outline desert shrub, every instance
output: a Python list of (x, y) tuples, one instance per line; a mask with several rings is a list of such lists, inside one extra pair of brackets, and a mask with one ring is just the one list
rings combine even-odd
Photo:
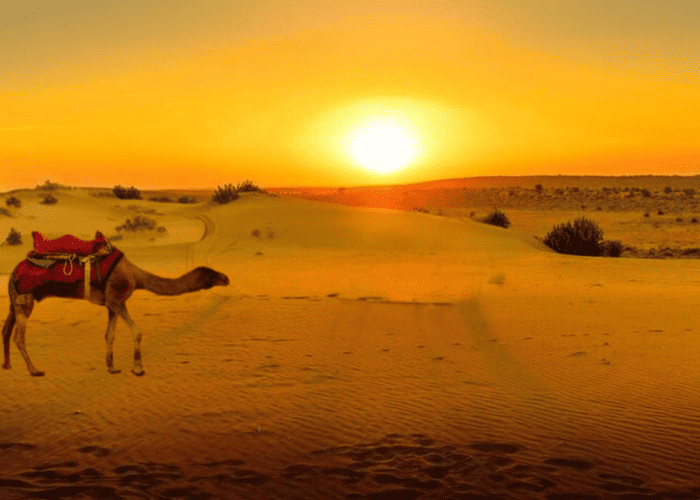
[(236, 189), (239, 192), (246, 192), (261, 191), (261, 189), (256, 185), (249, 180), (244, 180), (243, 182), (239, 183)]
[(37, 185), (36, 188), (37, 190), (52, 191), (58, 190), (61, 186), (61, 185), (57, 183), (53, 183), (49, 180), (47, 179), (44, 183), (43, 185)]
[(695, 190), (692, 188), (687, 188), (689, 189), (685, 189), (684, 192), (688, 197), (693, 197), (695, 193)]
[(113, 189), (113, 192), (116, 197), (120, 199), (141, 199), (141, 194), (139, 190), (133, 186), (127, 188), (120, 185), (116, 185)]
[(482, 222), (492, 225), (507, 228), (510, 226), (510, 222), (505, 213), (502, 212), (497, 209), (495, 209), (485, 217)]
[(664, 214), (663, 210), (658, 209), (660, 210), (657, 211), (657, 215), (664, 215)]
[(571, 190), (573, 192), (579, 192), (579, 188), (577, 187), (572, 187)]
[(573, 224), (569, 222), (555, 226), (546, 236), (543, 242), (558, 253), (577, 255), (596, 256), (601, 254), (601, 242), (603, 238), (603, 232), (598, 226), (596, 222), (584, 217), (574, 220)]
[(57, 198), (56, 198), (52, 195), (47, 193), (43, 195), (43, 200), (39, 203), (50, 205), (50, 204), (54, 204), (58, 202)]
[(166, 196), (155, 196), (149, 198), (149, 201), (160, 202), (170, 202), (172, 201), (170, 197)]
[(0, 207), (0, 215), (9, 216), (7, 217), (12, 217), (12, 214), (6, 209), (2, 207)]
[(601, 251), (600, 254), (604, 256), (614, 257), (618, 257), (622, 254), (623, 248), (623, 244), (618, 240), (607, 240), (601, 242), (600, 247)]
[(13, 228), (11, 228), (9, 233), (7, 237), (6, 238), (6, 243), (9, 245), (20, 245), (22, 244), (21, 237), (21, 233)]
[(536, 186), (535, 184), (535, 189), (537, 192), (538, 193), (542, 193), (543, 189), (543, 186), (541, 184), (537, 184)]
[(645, 212), (644, 215), (645, 219), (646, 218), (650, 217), (650, 213), (649, 212)]
[(562, 195), (564, 194), (564, 190), (560, 188), (556, 188), (558, 189), (555, 189), (555, 194), (558, 195)]
[(676, 222), (683, 222), (683, 218), (681, 217), (677, 217), (676, 220)]
[(260, 238), (260, 231), (258, 229), (254, 229), (251, 233), (252, 238), (253, 237)]
[(668, 186), (667, 185), (664, 189), (664, 193), (667, 194), (671, 194), (672, 192), (672, 188)]
[(232, 184), (227, 184), (223, 186), (218, 186), (212, 197), (212, 201), (219, 204), (225, 204), (235, 200), (239, 198), (239, 193), (238, 195), (237, 188)]
[(17, 208), (21, 208), (21, 201), (17, 198), (13, 196), (10, 196), (10, 197), (6, 199), (6, 205), (9, 207), (13, 206)]
[(164, 226), (160, 226), (157, 228), (157, 232), (159, 233), (163, 233), (167, 232), (167, 230)]
[(156, 220), (147, 217), (136, 216), (134, 220), (128, 219), (126, 221), (123, 225), (115, 227), (117, 231), (128, 231), (132, 232), (147, 231), (151, 231), (155, 229), (156, 225)]
[(618, 194), (620, 190), (618, 189), (620, 188), (615, 187), (611, 189), (614, 194)]
[(192, 204), (197, 202), (196, 198), (195, 198), (191, 196), (185, 195), (178, 198), (178, 202), (180, 203), (187, 204)]
[(693, 223), (697, 223), (698, 221), (699, 220), (695, 217), (693, 217), (690, 222)]
[(642, 196), (646, 198), (648, 198), (652, 196), (652, 193), (647, 189), (642, 189), (641, 192)]
[(512, 197), (516, 196), (516, 192), (513, 190), (509, 190), (509, 193), (508, 193), (510, 197)]

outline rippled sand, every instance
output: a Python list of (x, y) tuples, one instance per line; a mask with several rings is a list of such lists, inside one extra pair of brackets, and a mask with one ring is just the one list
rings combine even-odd
[[(257, 195), (217, 209), (134, 202), (163, 212), (164, 225), (175, 223), (167, 241), (122, 240), (115, 243), (136, 265), (170, 278), (201, 264), (228, 274), (233, 286), (169, 298), (139, 290), (127, 304), (142, 332), (144, 378), (129, 374), (133, 344), (127, 325), (118, 322), (114, 364), (125, 371), (110, 376), (103, 361), (107, 310), (79, 301), (50, 298), (38, 304), (28, 324), (27, 347), (36, 367), (47, 372), (44, 378), (30, 377), (16, 347), (12, 344), (12, 370), (0, 372), (0, 498), (400, 498), (694, 498), (700, 495), (700, 420), (697, 293), (700, 267), (697, 262), (568, 257), (546, 251), (533, 238), (497, 228), (423, 214), (343, 207)], [(24, 221), (42, 231), (70, 232), (70, 206), (64, 197), (65, 214)], [(122, 221), (122, 212), (95, 212), (84, 234)], [(0, 249), (0, 270), (8, 273), (30, 246)], [(76, 198), (75, 207), (115, 205), (114, 200)], [(6, 275), (0, 292), (6, 301)]]

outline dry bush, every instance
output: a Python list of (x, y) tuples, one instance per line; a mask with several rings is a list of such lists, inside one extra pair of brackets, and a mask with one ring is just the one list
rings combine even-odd
[(218, 186), (212, 197), (212, 202), (220, 204), (226, 204), (239, 198), (239, 193), (238, 195), (237, 188), (232, 184), (227, 184), (223, 186)]
[(239, 183), (236, 189), (239, 192), (247, 192), (262, 191), (259, 187), (249, 180), (245, 180), (241, 183)]
[(113, 193), (117, 198), (122, 199), (134, 199), (141, 200), (141, 195), (140, 190), (132, 186), (128, 188), (118, 185), (113, 187)]
[(21, 237), (21, 233), (13, 228), (12, 227), (8, 235), (5, 240), (8, 245), (21, 245), (22, 243)]
[(122, 231), (122, 230), (131, 232), (150, 231), (154, 230), (156, 227), (156, 221), (147, 217), (136, 216), (132, 222), (131, 219), (127, 219), (123, 225), (115, 227), (117, 231)]
[(13, 196), (10, 196), (10, 197), (6, 199), (6, 205), (9, 207), (13, 206), (16, 208), (20, 208), (21, 206), (21, 201), (17, 198)]
[(488, 224), (505, 228), (507, 228), (510, 226), (510, 222), (506, 214), (502, 212), (497, 209), (495, 209), (485, 217), (481, 222)]
[(192, 204), (197, 203), (197, 199), (194, 197), (186, 195), (179, 197), (177, 202), (181, 203), (186, 204)]
[(43, 194), (43, 200), (39, 203), (44, 204), (50, 205), (52, 204), (56, 204), (58, 201), (57, 197), (56, 199), (52, 194)]
[(149, 201), (160, 202), (170, 202), (172, 201), (170, 197), (166, 196), (155, 196), (149, 198)]
[(584, 217), (574, 220), (573, 224), (569, 222), (555, 226), (547, 235), (543, 241), (548, 246), (558, 253), (575, 255), (596, 256), (601, 255), (602, 252), (601, 243), (603, 239), (603, 231), (598, 227), (597, 223)]

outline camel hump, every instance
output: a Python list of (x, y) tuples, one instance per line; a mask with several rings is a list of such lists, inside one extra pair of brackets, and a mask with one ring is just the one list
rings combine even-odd
[(41, 254), (70, 253), (83, 256), (94, 254), (100, 249), (108, 245), (108, 240), (99, 232), (96, 233), (96, 238), (88, 241), (80, 239), (72, 235), (65, 235), (56, 239), (47, 239), (36, 230), (32, 234), (36, 253)]

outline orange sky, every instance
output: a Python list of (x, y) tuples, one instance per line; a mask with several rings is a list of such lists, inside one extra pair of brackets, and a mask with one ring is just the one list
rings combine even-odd
[[(0, 21), (0, 190), (33, 186), (47, 179), (73, 185), (134, 185), (141, 188), (208, 187), (249, 178), (261, 186), (346, 185), (411, 182), (478, 175), (558, 174), (700, 174), (700, 51), (698, 41), (700, 2), (676, 1), (672, 10), (656, 0), (550, 2), (545, 0), (451, 1), (197, 1), (133, 0), (100, 7), (99, 2), (42, 0), (3, 9)], [(377, 120), (399, 125), (416, 145), (416, 157), (403, 168), (384, 174), (366, 169), (349, 151), (353, 137)]]

